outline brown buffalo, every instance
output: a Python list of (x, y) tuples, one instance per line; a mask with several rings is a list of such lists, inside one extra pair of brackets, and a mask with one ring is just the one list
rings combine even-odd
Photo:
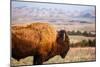
[(47, 23), (34, 23), (29, 25), (28, 25), (24, 27), (20, 26), (13, 26), (11, 31), (12, 33), (12, 57), (16, 59), (17, 60), (21, 60), (19, 59), (24, 58), (30, 56), (34, 56), (33, 64), (37, 65), (38, 64), (43, 64), (43, 62), (48, 60), (53, 57), (57, 55), (59, 55), (63, 58), (64, 58), (69, 50), (69, 39), (65, 30), (61, 30), (57, 32), (53, 26)]

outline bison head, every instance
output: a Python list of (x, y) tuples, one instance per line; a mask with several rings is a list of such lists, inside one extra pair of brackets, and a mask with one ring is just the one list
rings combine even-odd
[(62, 58), (65, 58), (66, 55), (69, 50), (69, 39), (66, 31), (64, 30), (60, 30), (59, 32), (58, 30), (57, 41), (57, 45), (59, 46), (58, 49), (59, 53)]

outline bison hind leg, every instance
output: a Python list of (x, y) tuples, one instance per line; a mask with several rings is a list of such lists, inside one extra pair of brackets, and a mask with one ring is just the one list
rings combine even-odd
[(40, 55), (36, 55), (34, 56), (33, 65), (42, 65), (43, 63), (42, 59)]

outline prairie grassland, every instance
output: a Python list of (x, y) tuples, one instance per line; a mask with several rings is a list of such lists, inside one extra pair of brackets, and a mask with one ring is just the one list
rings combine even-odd
[[(88, 47), (80, 48), (82, 47), (78, 47), (76, 48), (70, 48), (70, 49), (68, 53), (64, 59), (63, 59), (59, 56), (58, 55), (54, 57), (43, 63), (43, 64), (47, 64), (58, 63), (63, 63), (74, 62), (87, 61), (95, 61), (96, 60), (95, 51), (95, 47)], [(33, 57), (31, 56), (28, 57), (20, 60), (21, 61), (16, 61), (15, 59), (11, 58), (11, 65), (32, 65)]]
[(94, 37), (88, 37), (77, 35), (69, 35), (70, 43), (75, 43), (79, 42), (83, 40), (92, 40), (96, 38)]
[(82, 24), (83, 23), (76, 23), (78, 22), (74, 23), (70, 24), (71, 23), (66, 24), (54, 25), (56, 26), (58, 30), (63, 29), (65, 29), (67, 31), (74, 31), (72, 30), (77, 31), (78, 30), (82, 32), (85, 31), (92, 32), (90, 31), (95, 31), (95, 23), (91, 23), (91, 24), (86, 23)]
[[(74, 48), (70, 48), (69, 52), (68, 53), (64, 59), (63, 59), (59, 56), (58, 55), (54, 57), (43, 63), (44, 64), (60, 63), (65, 63), (66, 62), (67, 63), (72, 62), (87, 61), (95, 61), (96, 59), (96, 54), (94, 53), (96, 53), (95, 49), (97, 48), (93, 47), (76, 47)], [(85, 25), (81, 24), (83, 25), (79, 24), (75, 24), (77, 25), (56, 25), (55, 27), (58, 29), (65, 29), (69, 31), (74, 30), (87, 31), (91, 32), (89, 31), (95, 31), (95, 24), (83, 24)], [(23, 59), (22, 59), (19, 61), (18, 61), (13, 58), (11, 58), (11, 65), (15, 65), (13, 66), (18, 65), (32, 65), (33, 59), (35, 59), (31, 56), (27, 57)], [(76, 35), (70, 35), (69, 37), (71, 44), (72, 42), (75, 43), (83, 40), (94, 39), (96, 38), (94, 37), (87, 37)], [(28, 26), (26, 25), (28, 24), (24, 25), (24, 26)]]

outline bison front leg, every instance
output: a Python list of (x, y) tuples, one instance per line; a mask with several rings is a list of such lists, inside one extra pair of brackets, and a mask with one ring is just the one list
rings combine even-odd
[(33, 64), (36, 65), (42, 65), (43, 63), (43, 61), (41, 57), (42, 56), (36, 55), (35, 54)]

